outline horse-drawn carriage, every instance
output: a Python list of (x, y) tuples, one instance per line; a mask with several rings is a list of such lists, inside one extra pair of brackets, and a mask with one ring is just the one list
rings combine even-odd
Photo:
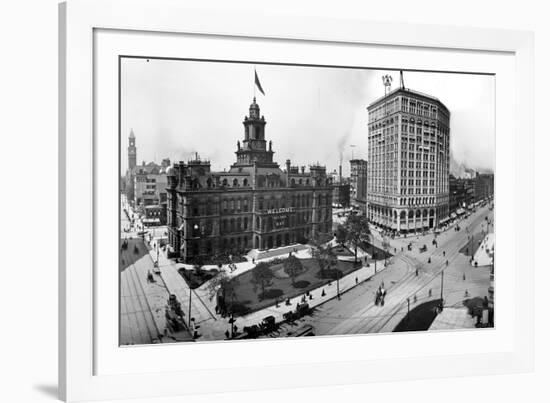
[(381, 305), (379, 306), (384, 306), (385, 300), (386, 292), (385, 288), (381, 285), (376, 292), (375, 303), (376, 306)]

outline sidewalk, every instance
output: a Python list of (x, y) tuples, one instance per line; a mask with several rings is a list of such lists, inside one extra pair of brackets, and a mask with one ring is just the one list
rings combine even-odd
[(442, 312), (438, 314), (432, 323), (429, 329), (430, 331), (437, 330), (447, 330), (466, 329), (475, 328), (475, 318), (469, 315), (467, 308), (445, 308)]
[[(200, 336), (198, 341), (217, 340), (225, 340), (225, 332), (231, 329), (227, 319), (215, 313), (216, 299), (209, 294), (207, 282), (195, 290), (190, 290), (185, 280), (178, 271), (178, 267), (186, 265), (176, 264), (166, 258), (164, 254), (159, 253), (159, 266), (162, 278), (169, 292), (176, 295), (187, 318), (189, 307), (189, 295), (191, 291), (191, 315), (199, 326), (198, 332)], [(301, 302), (303, 294), (290, 299), (290, 306), (282, 302), (277, 308), (274, 303), (270, 306), (242, 317), (235, 318), (235, 325), (238, 327), (238, 331), (242, 331), (243, 327), (258, 324), (267, 316), (273, 315), (278, 323), (283, 321), (283, 314), (296, 309), (297, 304)], [(345, 276), (339, 280), (339, 289), (342, 294), (365, 281), (374, 275), (374, 265), (370, 263), (370, 267), (363, 267)], [(337, 297), (337, 282), (333, 281), (331, 285), (326, 284), (310, 291), (313, 298), (306, 300), (310, 307), (315, 307)], [(237, 265), (238, 269), (231, 273), (232, 276), (237, 275), (256, 266), (250, 262), (242, 262)], [(294, 254), (301, 258), (306, 258), (310, 257), (309, 247), (301, 250)], [(378, 263), (377, 272), (384, 270), (383, 263)], [(153, 248), (150, 252), (152, 259), (156, 259), (156, 252)], [(285, 255), (278, 255), (260, 261), (268, 261)], [(326, 295), (322, 298), (323, 289)]]
[(474, 258), (471, 264), (473, 267), (475, 264), (476, 261), (479, 266), (486, 266), (492, 264), (492, 257), (494, 253), (494, 233), (488, 233), (485, 237), (475, 253)]

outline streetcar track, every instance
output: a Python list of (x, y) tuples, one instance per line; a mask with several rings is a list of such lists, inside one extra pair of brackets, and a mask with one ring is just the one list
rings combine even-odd
[[(391, 308), (387, 314), (365, 317), (364, 322), (374, 318), (378, 318), (378, 320), (374, 319), (375, 323), (369, 326), (363, 333), (372, 333), (375, 328), (377, 333), (382, 330), (401, 310), (406, 302), (410, 297), (415, 295), (430, 284), (448, 267), (446, 263), (442, 263), (436, 271), (430, 278), (418, 287), (394, 307)], [(469, 231), (465, 234), (461, 232), (461, 236), (454, 246), (449, 246), (452, 242), (452, 238), (446, 240), (444, 244), (440, 246), (429, 256), (430, 260), (438, 258), (443, 258), (448, 257), (449, 262), (453, 261), (459, 256), (460, 250), (468, 240)], [(395, 256), (401, 259), (410, 268), (416, 269), (423, 266), (415, 257), (409, 256), (403, 253)], [(416, 276), (412, 277), (412, 273), (403, 277), (401, 283), (388, 288), (388, 291), (396, 292), (407, 286), (413, 285), (413, 280)], [(365, 324), (360, 322), (352, 326), (352, 330), (358, 330)], [(376, 306), (372, 303), (363, 313), (371, 312)], [(475, 228), (479, 223), (473, 222), (465, 228)], [(481, 215), (477, 217), (477, 220), (481, 219)], [(337, 329), (342, 326), (338, 326), (334, 329)], [(445, 256), (442, 255), (445, 250)]]

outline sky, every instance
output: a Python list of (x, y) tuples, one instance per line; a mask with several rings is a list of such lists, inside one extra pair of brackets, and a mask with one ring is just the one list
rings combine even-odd
[[(353, 157), (367, 159), (368, 116), (367, 105), (385, 94), (381, 76), (389, 73), (393, 78), (393, 88), (399, 85), (399, 71), (274, 65), (174, 60), (124, 58), (122, 62), (121, 81), (121, 127), (122, 133), (121, 168), (124, 173), (128, 165), (127, 152), (128, 136), (132, 128), (136, 136), (137, 162), (160, 161), (167, 156), (172, 162), (187, 161), (196, 151), (202, 158), (211, 160), (212, 170), (222, 171), (235, 162), (236, 143), (244, 138), (242, 122), (255, 94), (262, 114), (266, 120), (266, 140), (273, 140), (274, 159), (283, 167), (286, 159), (291, 159), (293, 165), (308, 165), (319, 162), (330, 171), (337, 169), (341, 159), (344, 175), (349, 175), (349, 160)], [(483, 172), (494, 172), (495, 156), (495, 136), (494, 115), (495, 93), (494, 76), (450, 73), (404, 71), (405, 87), (437, 97), (451, 111), (451, 174), (465, 167)], [(254, 68), (255, 67), (266, 96), (254, 88)]]

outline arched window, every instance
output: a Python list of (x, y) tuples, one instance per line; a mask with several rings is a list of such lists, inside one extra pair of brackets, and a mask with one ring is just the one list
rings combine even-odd
[(244, 187), (248, 186), (248, 179), (245, 178), (243, 181), (243, 185)]
[(233, 187), (237, 187), (238, 185), (238, 181), (235, 177), (235, 179), (233, 179)]
[(224, 186), (227, 186), (228, 184), (227, 180), (225, 177), (222, 182), (223, 187)]

